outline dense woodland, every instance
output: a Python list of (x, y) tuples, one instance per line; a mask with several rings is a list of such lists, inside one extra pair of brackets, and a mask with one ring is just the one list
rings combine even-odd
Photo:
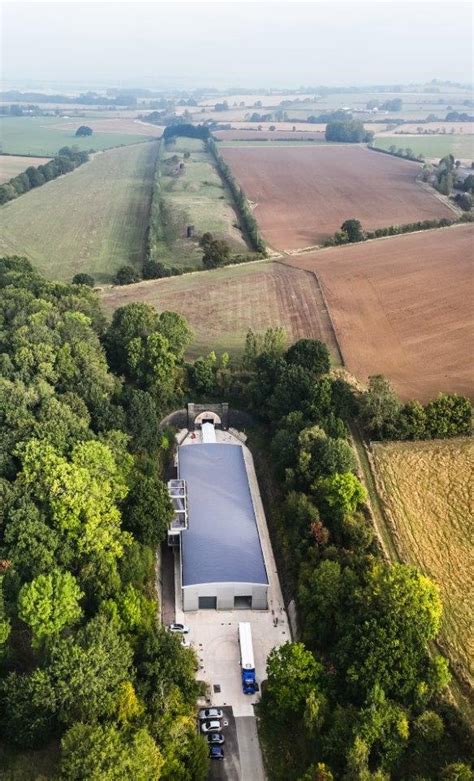
[(0, 631), (1, 657), (0, 704), (0, 762), (6, 779), (18, 753), (39, 748), (55, 753), (60, 742), (60, 778), (69, 779), (147, 781), (160, 778), (200, 781), (207, 773), (207, 748), (195, 729), (194, 708), (200, 686), (195, 682), (195, 655), (159, 625), (154, 585), (154, 549), (161, 542), (172, 510), (161, 478), (172, 440), (157, 429), (162, 409), (177, 402), (181, 393), (183, 352), (190, 334), (180, 316), (128, 307), (107, 329), (96, 294), (86, 286), (49, 283), (36, 274), (25, 259), (11, 258), (0, 261), (1, 308), (0, 460), (0, 570), (1, 574)]
[(254, 414), (265, 444), (261, 454), (276, 488), (269, 515), (287, 593), (297, 597), (302, 639), (271, 652), (258, 715), (269, 776), (276, 781), (338, 779), (470, 779), (468, 732), (442, 696), (450, 678), (446, 660), (430, 648), (440, 628), (442, 607), (436, 586), (412, 567), (387, 564), (381, 560), (366, 509), (366, 491), (359, 479), (347, 421), (356, 417), (369, 436), (396, 438), (451, 436), (470, 432), (470, 403), (458, 396), (442, 396), (425, 406), (400, 403), (384, 378), (373, 377), (366, 392), (355, 394), (349, 385), (331, 375), (328, 348), (315, 340), (301, 340), (288, 349), (281, 328), (247, 336), (243, 361), (233, 367), (227, 354), (210, 353), (187, 365), (184, 354), (193, 336), (182, 316), (138, 303), (119, 308), (107, 326), (94, 291), (86, 285), (48, 283), (22, 258), (4, 258), (0, 264), (1, 309), (0, 460), (0, 648), (0, 760), (9, 772), (19, 754), (38, 748), (55, 753), (60, 745), (58, 776), (67, 781), (109, 781), (162, 779), (201, 781), (207, 774), (207, 748), (195, 725), (195, 703), (200, 691), (194, 654), (160, 626), (154, 584), (154, 551), (163, 539), (172, 512), (163, 479), (173, 446), (173, 433), (160, 430), (159, 419), (187, 399), (228, 398)]

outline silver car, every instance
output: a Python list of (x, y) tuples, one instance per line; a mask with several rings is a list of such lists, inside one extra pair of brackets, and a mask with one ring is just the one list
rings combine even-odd
[(219, 720), (210, 720), (201, 722), (200, 727), (202, 733), (219, 732), (221, 731), (221, 724)]
[(173, 633), (185, 634), (189, 633), (189, 628), (187, 625), (180, 623), (171, 623), (168, 628), (169, 631)]
[(200, 710), (198, 716), (200, 720), (219, 719), (223, 719), (223, 711), (219, 708), (208, 708)]

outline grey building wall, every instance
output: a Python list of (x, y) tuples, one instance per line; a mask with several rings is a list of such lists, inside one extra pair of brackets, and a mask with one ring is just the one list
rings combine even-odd
[(257, 609), (266, 610), (268, 606), (267, 595), (268, 586), (263, 584), (229, 583), (208, 583), (182, 587), (183, 611), (193, 611), (199, 609), (199, 597), (216, 597), (216, 609), (221, 610), (234, 609), (234, 597), (252, 597), (251, 609)]

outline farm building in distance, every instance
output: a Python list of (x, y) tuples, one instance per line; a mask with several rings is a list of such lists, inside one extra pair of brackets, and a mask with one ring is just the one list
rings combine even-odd
[(169, 530), (168, 539), (170, 543), (180, 543), (182, 606), (184, 611), (203, 609), (267, 609), (268, 580), (256, 518), (243, 444), (218, 441), (213, 423), (204, 422), (196, 438), (178, 448), (177, 465), (178, 479), (169, 482), (170, 495), (180, 487), (181, 493), (178, 503), (173, 499), (177, 512)]

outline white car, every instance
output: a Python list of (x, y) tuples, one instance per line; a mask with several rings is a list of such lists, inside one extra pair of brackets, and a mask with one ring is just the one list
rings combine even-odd
[(198, 716), (200, 720), (218, 719), (222, 719), (224, 715), (222, 710), (219, 708), (209, 708), (200, 710)]
[(219, 732), (221, 731), (221, 724), (219, 720), (210, 720), (201, 722), (200, 727), (202, 733)]
[(184, 647), (189, 648), (191, 647), (191, 643), (189, 639), (183, 634), (181, 638), (181, 645)]
[(189, 633), (189, 628), (187, 625), (180, 623), (171, 623), (168, 628), (170, 632), (175, 633), (185, 634)]

